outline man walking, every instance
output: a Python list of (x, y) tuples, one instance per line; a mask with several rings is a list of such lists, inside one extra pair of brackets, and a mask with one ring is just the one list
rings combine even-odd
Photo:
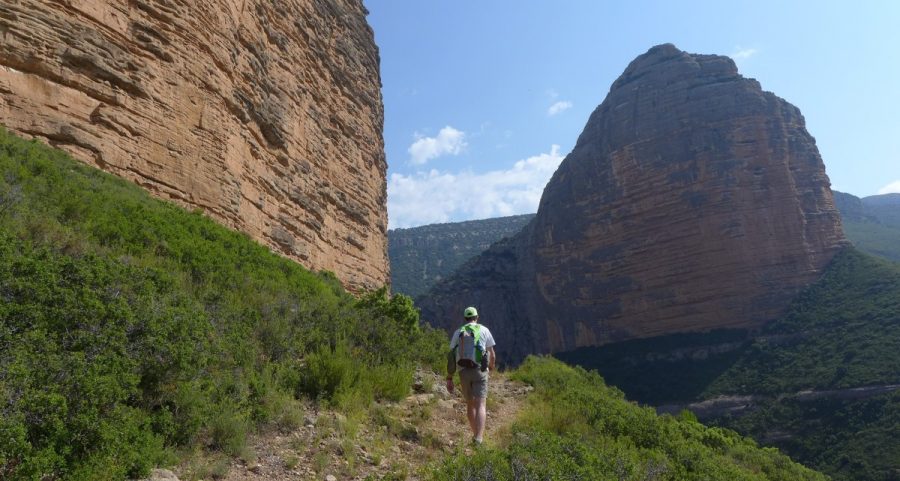
[(450, 343), (450, 351), (448, 355), (448, 375), (446, 382), (448, 391), (452, 393), (454, 389), (453, 374), (459, 370), (462, 393), (467, 405), (467, 415), (475, 444), (482, 444), (486, 420), (486, 402), (489, 371), (495, 369), (496, 361), (494, 338), (488, 328), (478, 323), (479, 317), (475, 307), (469, 307), (464, 310), (465, 324), (453, 334)]

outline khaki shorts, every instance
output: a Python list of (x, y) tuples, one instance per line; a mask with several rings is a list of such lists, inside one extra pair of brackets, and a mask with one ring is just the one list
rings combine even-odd
[(460, 368), (459, 373), (462, 393), (465, 399), (469, 400), (475, 398), (486, 399), (488, 391), (488, 386), (489, 371), (482, 372), (479, 368)]

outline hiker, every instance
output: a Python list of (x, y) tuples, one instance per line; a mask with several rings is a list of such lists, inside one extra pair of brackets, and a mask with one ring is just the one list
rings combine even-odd
[(489, 371), (495, 369), (496, 359), (494, 338), (488, 328), (478, 323), (479, 316), (475, 307), (467, 307), (464, 311), (465, 324), (452, 335), (448, 357), (448, 376), (445, 383), (449, 392), (454, 392), (453, 373), (459, 372), (462, 393), (467, 405), (467, 415), (475, 444), (482, 444), (486, 420), (486, 402)]

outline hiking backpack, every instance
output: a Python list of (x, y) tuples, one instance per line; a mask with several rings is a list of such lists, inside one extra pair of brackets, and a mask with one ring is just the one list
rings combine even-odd
[(487, 358), (484, 340), (481, 334), (481, 325), (469, 323), (460, 328), (458, 342), (456, 348), (456, 354), (457, 364), (462, 367), (471, 368), (480, 367), (485, 371)]

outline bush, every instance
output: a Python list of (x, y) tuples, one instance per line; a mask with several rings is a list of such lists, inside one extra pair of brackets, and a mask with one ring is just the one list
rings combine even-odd
[[(208, 444), (233, 454), (241, 452), (246, 434), (261, 425), (289, 426), (299, 421), (294, 396), (304, 394), (340, 405), (361, 405), (378, 396), (398, 396), (407, 367), (439, 358), (440, 343), (432, 331), (418, 327), (418, 314), (407, 300), (378, 291), (356, 298), (345, 291), (332, 273), (313, 273), (201, 215), (152, 198), (136, 186), (75, 161), (63, 153), (33, 141), (23, 141), (0, 129), (0, 475), (4, 479), (115, 479), (142, 474), (168, 456), (169, 448)], [(374, 369), (380, 379), (374, 383), (363, 379)]]
[(412, 365), (380, 365), (369, 369), (368, 376), (372, 383), (376, 399), (395, 401), (399, 401), (409, 395), (414, 371)]
[(676, 418), (667, 415), (657, 416), (654, 410), (628, 403), (618, 389), (607, 387), (596, 373), (570, 367), (554, 359), (530, 357), (511, 377), (535, 386), (527, 407), (520, 414), (512, 429), (510, 445), (504, 449), (481, 450), (471, 457), (459, 452), (430, 473), (433, 480), (493, 479), (498, 480), (543, 479), (650, 480), (825, 480), (823, 476), (794, 463), (775, 450), (757, 448), (755, 443), (727, 430), (705, 427), (688, 416)]

